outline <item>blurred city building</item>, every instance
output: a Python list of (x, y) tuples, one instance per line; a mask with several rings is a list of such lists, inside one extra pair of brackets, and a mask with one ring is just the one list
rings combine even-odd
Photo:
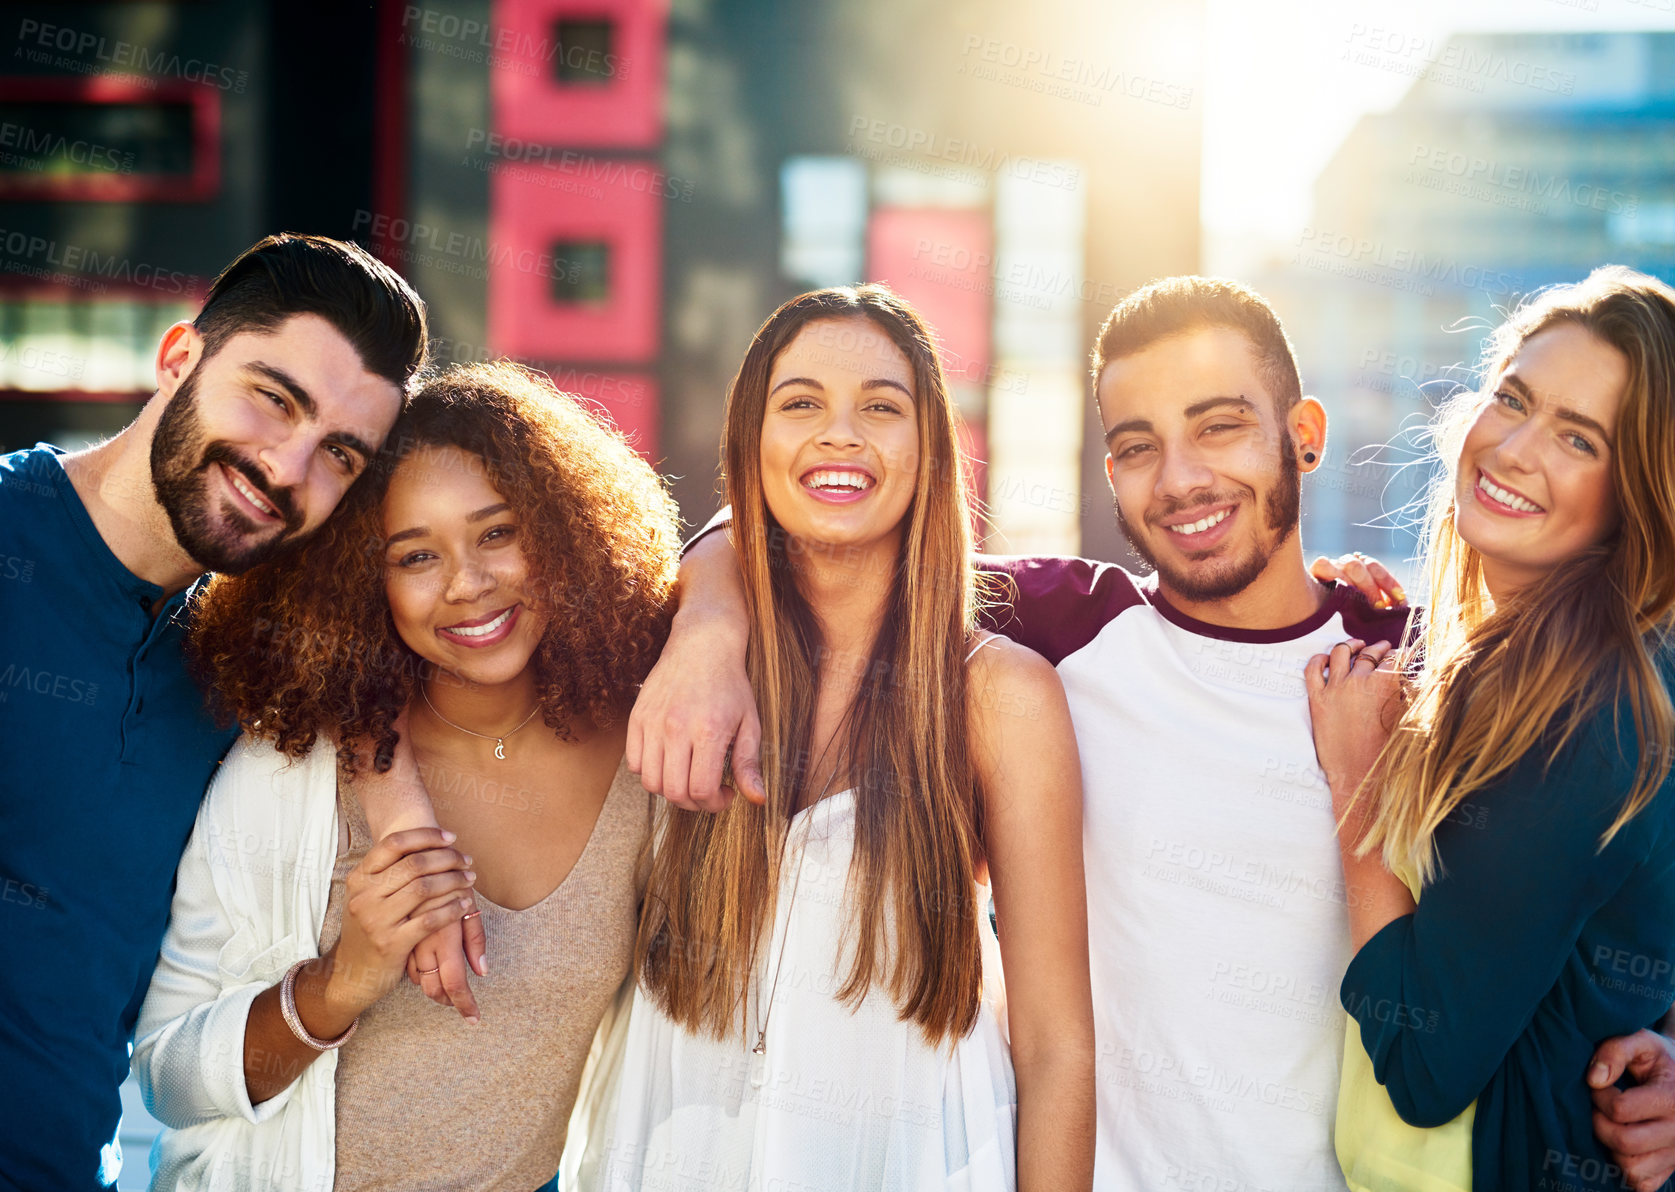
[(1310, 548), (1331, 552), (1357, 548), (1395, 558), (1413, 552), (1413, 535), (1392, 528), (1429, 473), (1409, 466), (1418, 444), (1400, 431), (1417, 425), (1456, 385), (1472, 383), (1485, 333), (1520, 296), (1552, 283), (1578, 280), (1599, 264), (1620, 263), (1675, 280), (1675, 33), (1526, 34), (1458, 35), (1428, 46), (1359, 47), (1369, 67), (1406, 71), (1416, 82), (1394, 109), (1362, 117), (1319, 177), (1313, 216), (1288, 258), (1254, 281), (1278, 307), (1302, 359), (1305, 390), (1323, 398), (1332, 416), (1327, 466), (1309, 481), (1305, 528)]
[(367, 5), (202, 3), (0, 4), (0, 376), (0, 451), (46, 439), (71, 448), (124, 425), (153, 390), (153, 357), (164, 328), (195, 310), (209, 282), (234, 254), (269, 230), (351, 229), (342, 213), (373, 206), (374, 177), (392, 164), (378, 159), (373, 131), (381, 89), (400, 62), (391, 38), (379, 39), (375, 23), (394, 16)]
[(424, 243), (400, 261), (433, 304), (445, 357), (508, 354), (551, 372), (560, 385), (595, 399), (664, 468), (689, 519), (700, 521), (715, 507), (721, 402), (753, 331), (778, 303), (811, 286), (885, 280), (919, 305), (940, 335), (999, 549), (1118, 551), (1084, 375), (1091, 333), (1121, 294), (1152, 275), (1196, 268), (1199, 119), (1194, 55), (1202, 10), (1187, 4), (1161, 24), (1138, 3), (1090, 9), (1060, 0), (1023, 12), (991, 0), (957, 7), (922, 2), (789, 5), (763, 0), (500, 0), (408, 10), (414, 126), (407, 203), (390, 221), (416, 239), (421, 225), (480, 241), (492, 258), (487, 288)]
[(14, 42), (0, 102), (0, 449), (44, 438), (72, 446), (122, 425), (151, 390), (151, 355), (162, 328), (191, 310), (217, 268), (262, 233), (283, 228), (356, 238), (403, 271), (431, 303), (440, 361), (515, 357), (592, 401), (668, 473), (689, 520), (714, 509), (720, 405), (753, 330), (778, 302), (809, 286), (885, 279), (922, 307), (942, 339), (998, 549), (1119, 553), (1084, 370), (1093, 332), (1120, 295), (1152, 276), (1197, 268), (1202, 7), (1048, 1), (1026, 11), (991, 0), (951, 7), (920, 0), (791, 5), (765, 0), (440, 0), (434, 3), (180, 3), (0, 4), (0, 38)]
[[(1118, 558), (1085, 376), (1086, 351), (1107, 309), (1136, 283), (1196, 268), (1201, 9), (1051, 2), (1024, 13), (1002, 3), (781, 5), (765, 0), (448, 0), (434, 4), (180, 3), (0, 4), (0, 39), (11, 41), (0, 100), (0, 449), (45, 439), (73, 446), (124, 424), (151, 389), (152, 353), (162, 327), (190, 312), (216, 269), (257, 236), (280, 227), (358, 238), (405, 272), (432, 303), (439, 360), (514, 356), (592, 400), (668, 473), (691, 521), (713, 508), (721, 398), (752, 331), (776, 303), (811, 285), (886, 279), (922, 307), (940, 335), (999, 550), (1071, 549)], [(1357, 44), (1366, 66), (1415, 78), (1400, 104), (1360, 120), (1318, 180), (1314, 216), (1287, 257), (1250, 279), (1275, 300), (1300, 348), (1306, 383), (1334, 412), (1333, 448), (1307, 504), (1310, 545), (1406, 554), (1412, 542), (1381, 527), (1419, 487), (1399, 443), (1372, 465), (1351, 462), (1353, 449), (1391, 441), (1476, 360), (1482, 327), (1519, 294), (1615, 260), (1670, 276), (1675, 260), (1675, 34), (1465, 34), (1424, 46)]]

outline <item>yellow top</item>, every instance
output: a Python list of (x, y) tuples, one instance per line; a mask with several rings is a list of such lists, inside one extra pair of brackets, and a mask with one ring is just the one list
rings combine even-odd
[(1475, 1113), (1475, 1102), (1449, 1123), (1427, 1130), (1407, 1125), (1397, 1114), (1384, 1087), (1378, 1082), (1355, 1020), (1348, 1018), (1335, 1132), (1336, 1152), (1351, 1192), (1471, 1192), (1472, 1129)]
[[(1407, 1125), (1396, 1112), (1384, 1086), (1378, 1082), (1355, 1019), (1346, 1015), (1346, 1034), (1334, 1137), (1338, 1159), (1351, 1192), (1472, 1192), (1472, 1132), (1475, 1113), (1475, 1101), (1457, 1117), (1443, 1126), (1425, 1129)], [(1401, 874), (1417, 902), (1420, 893), (1411, 875)]]

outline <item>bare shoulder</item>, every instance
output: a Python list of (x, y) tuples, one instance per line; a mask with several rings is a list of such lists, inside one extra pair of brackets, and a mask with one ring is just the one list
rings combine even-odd
[(1044, 714), (1053, 714), (1064, 705), (1063, 686), (1055, 668), (1037, 652), (1006, 638), (996, 636), (987, 638), (966, 662), (972, 722), (979, 732), (1003, 731), (1019, 721), (1039, 721)]
[(980, 634), (973, 642), (973, 649), (967, 660), (968, 682), (974, 686), (989, 683), (1028, 682), (1058, 684), (1057, 671), (1044, 657), (1035, 651), (1004, 636), (993, 634)]
[(1039, 827), (1033, 818), (1049, 810), (1080, 805), (1080, 765), (1070, 713), (1061, 681), (1054, 667), (1036, 651), (1001, 638), (983, 646), (968, 661), (968, 732), (973, 745), (973, 758), (991, 832), (1004, 834), (1019, 816)]

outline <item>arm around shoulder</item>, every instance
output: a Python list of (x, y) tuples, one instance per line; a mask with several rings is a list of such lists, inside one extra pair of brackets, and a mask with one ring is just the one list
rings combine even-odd
[[(735, 788), (757, 803), (764, 797), (757, 765), (760, 725), (746, 668), (749, 625), (745, 591), (729, 535), (707, 530), (685, 553), (680, 566), (679, 605), (661, 656), (644, 682), (629, 719), (626, 752), (628, 765), (648, 790), (687, 810), (721, 811), (730, 803)], [(730, 755), (732, 787), (726, 783)]]
[(1115, 614), (1144, 600), (1132, 577), (1116, 565), (1067, 556), (1009, 557), (977, 555), (973, 561), (979, 572), (1000, 582), (998, 589), (986, 585), (986, 598), (997, 601), (981, 609), (983, 626), (1031, 649), (1055, 665), (1086, 645)]

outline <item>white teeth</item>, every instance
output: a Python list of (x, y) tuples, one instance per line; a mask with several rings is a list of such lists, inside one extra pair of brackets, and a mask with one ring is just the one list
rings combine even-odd
[(1196, 522), (1183, 525), (1173, 525), (1165, 527), (1178, 534), (1184, 535), (1200, 533), (1220, 523), (1230, 514), (1232, 510), (1228, 509), (1205, 517)]
[(819, 470), (805, 476), (802, 483), (806, 487), (819, 489), (834, 488), (846, 491), (861, 491), (872, 487), (875, 482), (871, 477), (863, 473), (845, 470)]
[(488, 635), (504, 625), (511, 615), (513, 609), (509, 608), (491, 621), (479, 626), (471, 627), (448, 627), (444, 632), (462, 636), (475, 637)]
[(275, 509), (248, 485), (235, 470), (229, 468), (228, 473), (236, 489), (260, 510), (267, 514), (272, 515), (276, 513)]
[(1492, 483), (1485, 474), (1480, 473), (1478, 487), (1499, 503), (1524, 512), (1542, 512), (1541, 507)]

